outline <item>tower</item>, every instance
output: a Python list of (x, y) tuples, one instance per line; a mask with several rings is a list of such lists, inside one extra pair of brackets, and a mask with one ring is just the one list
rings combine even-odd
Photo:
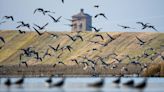
[(72, 16), (72, 26), (73, 24), (72, 28), (72, 32), (83, 31), (91, 31), (92, 29), (91, 30), (92, 22), (92, 16), (91, 16), (88, 14), (84, 13), (84, 11), (85, 10), (81, 9), (80, 13), (77, 14)]

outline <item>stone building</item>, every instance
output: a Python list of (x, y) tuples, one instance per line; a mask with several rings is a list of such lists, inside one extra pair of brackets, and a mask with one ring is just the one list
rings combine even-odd
[(72, 32), (81, 31), (91, 31), (92, 29), (91, 30), (92, 22), (92, 16), (91, 16), (88, 14), (84, 13), (84, 11), (85, 10), (81, 9), (80, 13), (77, 14), (72, 16), (72, 26), (73, 24), (72, 28)]

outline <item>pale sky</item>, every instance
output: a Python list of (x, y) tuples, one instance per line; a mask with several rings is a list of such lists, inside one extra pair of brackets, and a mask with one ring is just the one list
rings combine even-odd
[[(97, 27), (98, 28), (103, 28), (102, 32), (103, 31), (107, 32), (110, 31), (114, 32), (123, 31), (127, 32), (128, 31), (133, 32), (140, 31), (147, 32), (147, 31), (151, 32), (155, 32), (156, 31), (150, 29), (142, 30), (140, 25), (136, 24), (136, 22), (141, 21), (145, 23), (149, 23), (155, 26), (158, 31), (163, 32), (164, 32), (164, 0), (65, 0), (65, 4), (62, 4), (61, 0), (0, 0), (0, 22), (4, 21), (5, 20), (1, 18), (6, 15), (9, 16), (14, 16), (15, 20), (15, 22), (12, 22), (8, 21), (7, 23), (0, 25), (0, 29), (17, 29), (15, 28), (18, 24), (16, 22), (22, 20), (26, 22), (24, 23), (30, 23), (31, 25), (35, 23), (39, 25), (43, 25), (48, 22), (49, 22), (49, 24), (46, 29), (46, 30), (53, 31), (70, 31), (71, 29), (70, 27), (63, 25), (65, 24), (69, 24), (71, 23), (63, 18), (71, 18), (72, 15), (79, 13), (80, 9), (83, 8), (85, 13), (87, 13), (94, 17), (97, 13), (101, 13), (99, 12), (105, 13), (108, 18), (108, 20), (105, 19), (101, 17), (97, 18), (98, 19), (93, 18), (93, 26)], [(37, 14), (33, 15), (33, 11), (37, 8), (43, 8), (46, 10), (50, 10), (55, 12), (55, 14), (51, 14), (55, 17), (63, 16), (60, 23), (54, 23), (53, 22), (48, 16), (44, 16), (40, 13), (35, 13)], [(131, 29), (126, 30), (121, 28), (116, 25), (118, 24), (132, 27), (137, 29)], [(97, 9), (92, 6), (97, 5), (97, 4), (101, 6)]]

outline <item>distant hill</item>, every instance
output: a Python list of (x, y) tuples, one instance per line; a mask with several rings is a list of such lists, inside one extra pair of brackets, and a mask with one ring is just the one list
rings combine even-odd
[[(125, 55), (129, 55), (133, 60), (137, 60), (137, 57), (143, 56), (144, 51), (150, 55), (151, 56), (145, 57), (147, 58), (141, 57), (139, 61), (148, 63), (151, 62), (157, 62), (162, 61), (161, 57), (159, 56), (154, 56), (153, 59), (155, 61), (151, 61), (151, 57), (157, 52), (163, 54), (164, 54), (164, 33), (139, 32), (101, 32), (97, 33), (93, 32), (82, 32), (78, 34), (82, 36), (84, 40), (83, 42), (79, 39), (77, 39), (74, 43), (68, 36), (64, 35), (67, 34), (73, 36), (79, 33), (71, 32), (50, 32), (59, 36), (58, 38), (55, 38), (47, 32), (46, 32), (41, 36), (40, 36), (35, 32), (27, 32), (24, 34), (20, 34), (20, 33), (16, 31), (9, 30), (7, 31), (0, 31), (0, 36), (4, 37), (4, 38), (6, 42), (4, 46), (0, 49), (0, 65), (15, 65), (20, 63), (20, 54), (24, 52), (19, 49), (21, 49), (26, 48), (30, 46), (33, 47), (32, 49), (38, 52), (40, 57), (43, 57), (44, 54), (49, 47), (49, 53), (53, 56), (47, 56), (42, 60), (44, 61), (37, 61), (34, 57), (36, 56), (32, 56), (30, 57), (24, 56), (22, 57), (22, 61), (27, 61), (29, 65), (30, 63), (31, 65), (40, 64), (53, 64), (58, 61), (62, 61), (67, 64), (76, 64), (73, 62), (71, 62), (71, 59), (78, 59), (79, 61), (83, 61), (82, 57), (86, 56), (90, 59), (92, 59), (96, 60), (98, 58), (95, 56), (100, 56), (104, 58), (105, 62), (107, 62), (111, 63), (115, 61), (114, 57), (118, 58), (119, 59), (123, 59), (122, 63), (126, 63), (131, 61), (127, 58), (125, 58)], [(70, 51), (66, 49), (62, 52), (62, 50), (55, 52), (47, 45), (50, 45), (54, 47), (55, 47), (60, 43), (59, 49), (67, 45), (69, 45), (73, 47), (73, 49), (70, 53)], [(136, 36), (146, 42), (144, 46), (140, 46), (140, 45), (136, 43), (140, 42), (136, 39)], [(99, 37), (94, 37), (95, 34), (100, 34), (103, 36), (104, 40)], [(112, 41), (111, 40), (107, 35), (107, 33), (111, 35), (111, 36), (116, 39)], [(155, 48), (154, 52), (153, 50), (149, 50), (147, 49), (151, 47), (151, 48)], [(118, 56), (110, 55), (115, 52)], [(106, 44), (104, 43), (108, 43), (107, 46), (102, 46), (102, 44)], [(0, 46), (4, 45), (3, 44), (0, 40)], [(60, 54), (61, 58), (57, 58)]]

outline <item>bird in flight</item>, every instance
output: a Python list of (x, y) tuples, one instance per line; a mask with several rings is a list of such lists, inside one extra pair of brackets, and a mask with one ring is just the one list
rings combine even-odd
[(42, 12), (44, 16), (46, 13), (56, 13), (54, 12), (50, 12), (52, 11), (45, 10), (42, 8), (39, 8), (35, 9), (33, 14), (35, 14), (38, 10), (38, 12)]
[(148, 24), (151, 24), (149, 23), (137, 22), (135, 23), (143, 25), (142, 26), (142, 30), (147, 29), (145, 28), (150, 28), (158, 32), (158, 30), (153, 26)]
[(136, 35), (136, 39), (141, 43), (137, 43), (141, 46), (144, 45), (146, 42), (142, 40), (138, 37)]
[(39, 30), (41, 30), (45, 29), (45, 27), (50, 23), (46, 23), (45, 25), (41, 27), (41, 26), (36, 25), (38, 24), (34, 24), (35, 26), (39, 28)]
[(13, 16), (4, 16), (3, 18), (7, 19), (11, 19), (13, 22), (14, 20)]
[(99, 8), (99, 5), (94, 5), (95, 8)]
[(83, 41), (83, 40), (82, 36), (78, 35), (73, 36), (73, 37), (67, 34), (66, 34), (72, 41), (76, 41), (78, 37), (79, 39), (80, 37), (81, 41)]
[(134, 29), (136, 28), (132, 28), (128, 26), (118, 25), (118, 26), (123, 28), (124, 29)]
[(102, 28), (97, 29), (96, 27), (91, 26), (89, 27), (95, 30), (95, 32), (97, 32), (101, 31)]
[(105, 18), (106, 19), (108, 19), (104, 13), (98, 13), (100, 14), (96, 14), (95, 17), (96, 18), (99, 16), (101, 16)]
[(63, 5), (64, 4), (64, 0), (62, 0)]
[(22, 23), (20, 25), (15, 28), (26, 27), (29, 29), (30, 29), (30, 24), (26, 23), (26, 25), (23, 21), (19, 21), (16, 23)]
[(39, 36), (43, 35), (44, 33), (45, 32), (42, 33), (38, 31), (34, 26), (33, 28)]
[(4, 44), (5, 42), (4, 38), (0, 36), (0, 39)]
[(47, 15), (51, 18), (52, 18), (55, 23), (60, 22), (59, 20), (60, 20), (62, 16), (61, 16), (56, 19), (54, 17), (50, 15)]
[(59, 43), (56, 48), (50, 45), (48, 45), (49, 47), (55, 51), (59, 51), (58, 50), (60, 46), (60, 43)]
[(100, 34), (96, 34), (92, 37), (100, 37), (103, 41), (104, 39), (104, 37)]
[(21, 34), (25, 34), (27, 32), (20, 30), (17, 31)]

